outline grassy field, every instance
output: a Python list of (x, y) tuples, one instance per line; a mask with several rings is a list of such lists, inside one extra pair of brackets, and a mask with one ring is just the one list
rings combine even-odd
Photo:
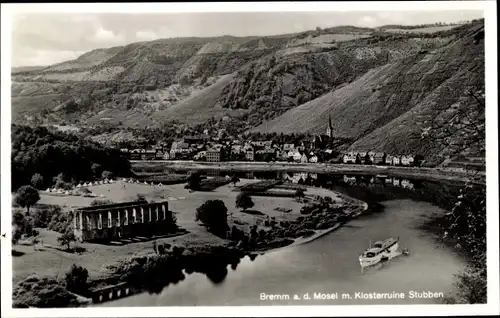
[[(208, 232), (194, 220), (196, 209), (207, 200), (214, 199), (221, 199), (228, 209), (228, 221), (230, 225), (235, 221), (241, 223), (250, 225), (256, 223), (258, 219), (264, 219), (268, 215), (277, 219), (294, 219), (299, 216), (302, 204), (291, 198), (253, 197), (255, 205), (249, 212), (243, 212), (235, 207), (235, 199), (239, 192), (234, 191), (234, 185), (223, 186), (212, 192), (191, 192), (184, 188), (184, 184), (164, 186), (162, 187), (118, 182), (116, 183), (89, 187), (90, 190), (99, 195), (104, 194), (104, 199), (120, 202), (136, 199), (137, 194), (143, 194), (147, 199), (156, 201), (169, 200), (169, 209), (175, 213), (178, 225), (189, 232), (183, 235), (165, 238), (154, 238), (160, 243), (168, 243), (181, 246), (193, 246), (211, 244), (223, 244), (228, 242)], [(138, 241), (123, 245), (108, 245), (85, 243), (77, 244), (87, 250), (81, 255), (70, 253), (60, 250), (57, 241), (58, 233), (41, 229), (39, 239), (42, 243), (35, 245), (16, 245), (13, 249), (18, 256), (13, 256), (13, 278), (16, 282), (34, 273), (58, 277), (62, 277), (72, 264), (76, 263), (88, 269), (91, 278), (105, 277), (110, 274), (106, 269), (106, 265), (116, 262), (121, 258), (154, 252), (152, 241)], [(40, 203), (65, 205), (67, 210), (71, 207), (87, 206), (94, 198), (88, 198), (73, 196), (54, 196), (42, 194)], [(328, 190), (320, 188), (308, 188), (305, 195), (313, 195), (330, 196), (334, 198), (339, 198), (336, 194)], [(278, 207), (292, 209), (291, 213), (286, 214), (273, 210)], [(243, 179), (237, 185), (246, 184), (257, 180)]]

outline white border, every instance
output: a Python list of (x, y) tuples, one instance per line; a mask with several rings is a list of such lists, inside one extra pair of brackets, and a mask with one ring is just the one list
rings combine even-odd
[[(119, 3), (107, 4), (103, 3), (67, 4), (2, 4), (1, 17), (1, 67), (2, 71), (1, 78), (1, 110), (1, 174), (2, 178), (1, 193), (1, 211), (1, 233), (7, 233), (7, 239), (2, 238), (1, 260), (2, 294), (1, 292), (2, 316), (11, 317), (66, 317), (99, 316), (146, 317), (177, 316), (181, 317), (206, 315), (226, 317), (243, 316), (353, 316), (364, 315), (368, 316), (421, 315), (474, 315), (499, 313), (499, 291), (498, 226), (499, 222), (498, 187), (498, 149), (497, 138), (498, 134), (497, 109), (497, 59), (496, 42), (497, 36), (496, 1), (459, 1), (407, 2), (400, 1), (396, 2), (301, 2), (223, 3)], [(413, 10), (423, 11), (450, 10), (484, 10), (486, 37), (486, 76), (487, 114), (486, 118), (487, 172), (487, 193), (488, 295), (489, 303), (485, 305), (412, 305), (398, 306), (394, 305), (356, 306), (281, 306), (207, 307), (160, 307), (53, 309), (12, 309), (12, 264), (10, 236), (11, 232), (11, 196), (10, 188), (11, 170), (10, 166), (11, 156), (10, 122), (11, 114), (10, 104), (11, 26), (11, 17), (12, 13), (41, 12), (82, 12), (95, 13), (112, 12), (116, 13), (177, 12), (233, 12), (258, 11), (263, 12), (294, 11), (410, 11)]]

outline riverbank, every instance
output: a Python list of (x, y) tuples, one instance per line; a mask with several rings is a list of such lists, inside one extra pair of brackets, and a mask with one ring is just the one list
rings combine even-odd
[[(182, 184), (159, 187), (140, 184), (129, 184), (118, 182), (111, 185), (92, 186), (92, 191), (116, 202), (128, 201), (138, 194), (144, 194), (148, 200), (165, 200), (165, 190), (169, 194), (169, 207), (175, 213), (178, 225), (186, 234), (168, 237), (138, 238), (126, 243), (115, 242), (107, 245), (86, 242), (77, 244), (84, 252), (80, 254), (66, 251), (58, 246), (57, 238), (59, 233), (39, 228), (40, 235), (39, 240), (43, 242), (43, 246), (16, 245), (13, 260), (14, 284), (18, 283), (34, 273), (60, 281), (73, 263), (86, 268), (89, 274), (88, 281), (91, 290), (122, 283), (139, 284), (155, 278), (139, 269), (152, 266), (151, 270), (166, 271), (165, 266), (181, 266), (179, 273), (166, 277), (162, 288), (173, 280), (182, 279), (181, 270), (202, 272), (208, 275), (220, 275), (229, 264), (237, 264), (239, 260), (247, 255), (251, 256), (287, 246), (294, 246), (309, 242), (337, 228), (351, 216), (352, 208), (361, 208), (362, 204), (353, 199), (324, 188), (307, 187), (305, 191), (306, 197), (300, 200), (286, 197), (281, 198), (254, 196), (253, 200), (255, 204), (252, 210), (243, 211), (235, 207), (235, 200), (238, 194), (233, 185), (224, 185), (211, 192), (189, 192)], [(215, 236), (195, 221), (196, 208), (208, 200), (219, 199), (223, 201), (228, 209), (228, 224), (231, 230), (235, 225), (245, 234), (237, 240), (233, 237), (223, 238)], [(52, 204), (74, 206), (85, 205), (89, 202), (74, 201), (71, 196), (54, 198), (42, 195), (42, 201), (51, 200)], [(303, 206), (328, 196), (330, 202), (309, 215), (301, 212)], [(164, 255), (157, 254), (154, 245), (168, 246)], [(240, 185), (257, 182), (253, 179), (241, 179)], [(327, 212), (330, 205), (334, 212)], [(342, 217), (344, 211), (350, 213)], [(154, 269), (158, 265), (162, 270)]]
[(159, 170), (164, 169), (193, 170), (222, 170), (243, 171), (247, 172), (254, 171), (277, 171), (300, 172), (323, 173), (339, 173), (356, 175), (359, 174), (377, 174), (386, 175), (394, 177), (403, 177), (422, 180), (445, 181), (455, 181), (464, 182), (469, 180), (472, 174), (480, 177), (485, 178), (485, 172), (472, 172), (440, 168), (413, 167), (391, 166), (365, 165), (343, 164), (319, 163), (298, 163), (276, 162), (265, 163), (263, 162), (203, 162), (172, 160), (173, 161), (161, 160), (156, 161), (130, 161), (133, 170), (139, 171), (151, 167)]

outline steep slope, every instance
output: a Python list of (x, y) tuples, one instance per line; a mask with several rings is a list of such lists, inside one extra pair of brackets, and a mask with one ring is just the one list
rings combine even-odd
[(230, 74), (223, 76), (212, 85), (198, 92), (177, 104), (176, 104), (161, 111), (153, 113), (152, 119), (160, 122), (164, 122), (173, 120), (194, 125), (202, 123), (213, 117), (218, 118), (225, 116), (239, 115), (246, 111), (240, 111), (225, 109), (220, 106), (217, 100), (223, 88), (233, 80), (235, 74)]
[(420, 153), (426, 156), (433, 162), (439, 162), (449, 149), (442, 145), (437, 145), (426, 139), (419, 138), (422, 129), (430, 127), (430, 121), (437, 116), (450, 110), (452, 106), (461, 101), (465, 107), (473, 101), (466, 97), (465, 89), (469, 87), (484, 87), (484, 25), (479, 24), (459, 30), (459, 37), (447, 46), (426, 52), (422, 52), (371, 70), (355, 81), (309, 102), (292, 109), (276, 119), (266, 122), (252, 131), (279, 132), (323, 133), (326, 129), (329, 115), (331, 116), (335, 136), (351, 138), (357, 140), (350, 149), (386, 151), (390, 153), (399, 152), (407, 152)]

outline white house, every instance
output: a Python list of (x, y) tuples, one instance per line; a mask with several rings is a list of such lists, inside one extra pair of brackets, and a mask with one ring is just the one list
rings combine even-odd
[(298, 162), (301, 161), (302, 155), (301, 156), (300, 152), (296, 151), (297, 152), (294, 152), (293, 156), (293, 160)]
[(400, 180), (396, 178), (394, 178), (393, 181), (393, 185), (395, 186), (399, 186), (400, 184)]
[(310, 163), (317, 163), (318, 161), (318, 157), (315, 155), (313, 155), (309, 160)]
[(413, 165), (414, 159), (415, 158), (411, 155), (403, 155), (401, 158), (401, 165), (408, 166), (409, 166)]
[(302, 155), (300, 159), (300, 162), (303, 163), (308, 163), (308, 159), (305, 153), (303, 154)]
[(357, 156), (354, 152), (351, 152), (344, 154), (343, 159), (343, 163), (355, 163), (356, 161)]
[(295, 146), (294, 144), (284, 144), (283, 149), (285, 151), (287, 151), (294, 150)]
[(398, 156), (393, 156), (393, 165), (400, 165), (400, 157)]
[(165, 151), (163, 154), (163, 155), (162, 159), (165, 160), (169, 160), (170, 158), (169, 152)]
[(296, 152), (295, 150), (289, 150), (287, 154), (288, 159), (289, 158), (293, 158)]
[(387, 155), (385, 159), (385, 164), (390, 165), (394, 164), (393, 163), (393, 156), (391, 155)]

